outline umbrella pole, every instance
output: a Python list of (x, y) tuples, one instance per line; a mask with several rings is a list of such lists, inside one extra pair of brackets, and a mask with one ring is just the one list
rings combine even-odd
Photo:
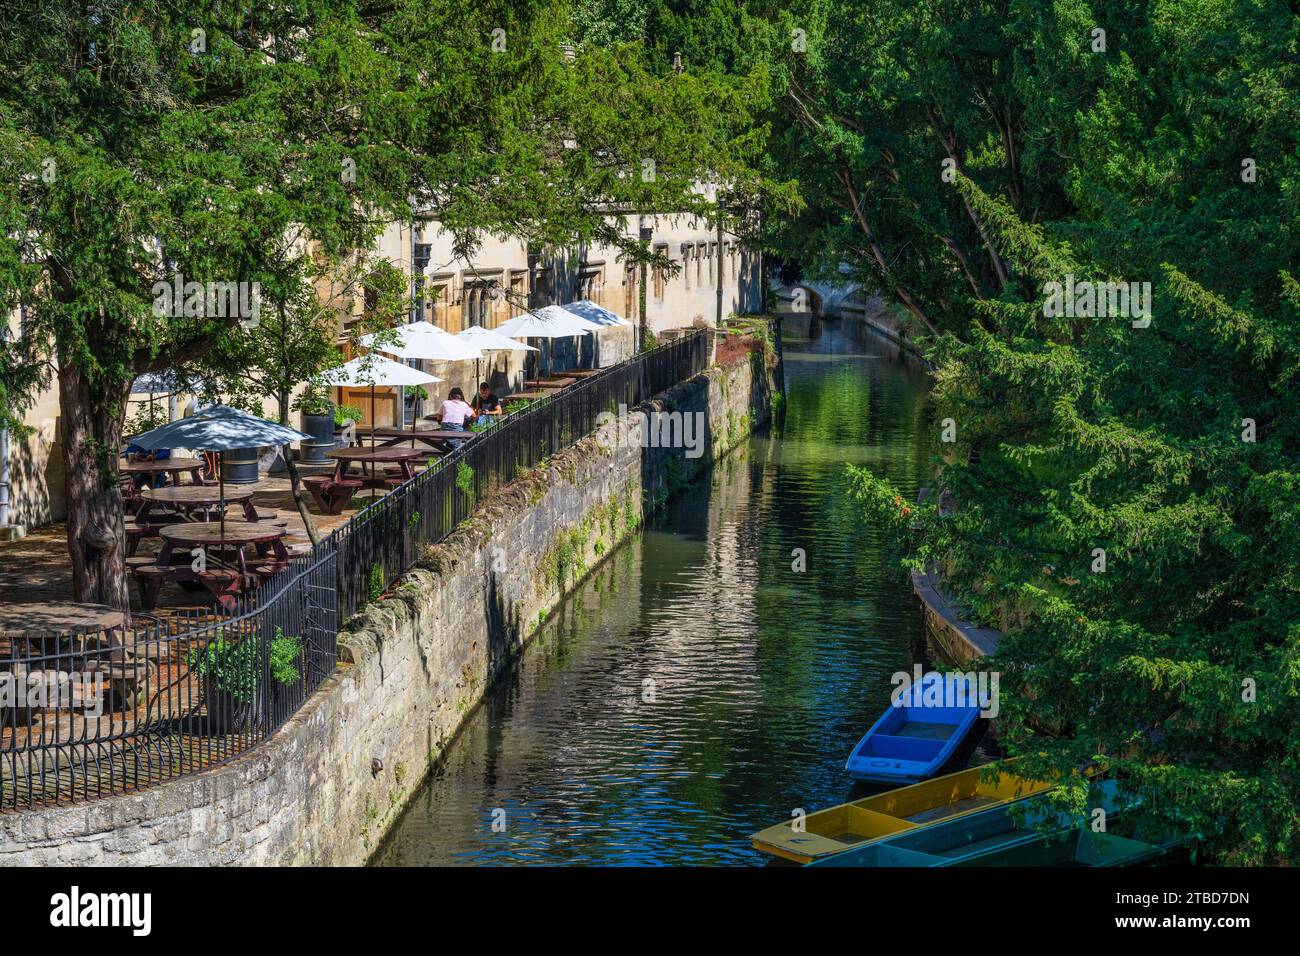
[(375, 431), (376, 425), (376, 398), (375, 385), (372, 383), (371, 390), (371, 450), (374, 451), (376, 443)]
[[(218, 450), (219, 499), (219, 510), (220, 532), (219, 537), (223, 542), (225, 537), (225, 510), (224, 487), (224, 452)], [(222, 552), (224, 555), (224, 546)]]

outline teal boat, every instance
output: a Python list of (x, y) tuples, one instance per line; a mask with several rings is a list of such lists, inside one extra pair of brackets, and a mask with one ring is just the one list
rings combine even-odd
[[(1074, 825), (1063, 815), (1051, 810), (1039, 796), (1011, 803), (824, 858), (808, 865), (854, 867), (1053, 866), (1111, 867), (1140, 865), (1158, 860), (1179, 848), (1184, 840), (1168, 837), (1145, 839), (1118, 836)], [(1117, 797), (1117, 785), (1109, 781), (1095, 787), (1093, 805), (1106, 809), (1108, 824), (1119, 822), (1125, 803)], [(1026, 814), (1019, 824), (1014, 817), (1020, 810)], [(1051, 820), (1056, 826), (1048, 830), (1042, 826)]]

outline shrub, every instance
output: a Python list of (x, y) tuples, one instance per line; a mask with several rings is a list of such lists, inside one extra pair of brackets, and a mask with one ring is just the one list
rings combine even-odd
[[(214, 689), (241, 703), (252, 703), (261, 679), (261, 643), (253, 635), (237, 640), (227, 640), (219, 632), (217, 637), (203, 648), (191, 650), (186, 659), (191, 672), (199, 675)], [(270, 643), (270, 670), (272, 679), (280, 685), (292, 685), (300, 679), (300, 671), (297, 663), (302, 651), (301, 638), (286, 636), (278, 626)]]
[(474, 494), (474, 470), (463, 460), (457, 463), (456, 477), (455, 482), (457, 487), (468, 496), (472, 498)]
[(350, 422), (356, 422), (361, 420), (364, 414), (363, 410), (359, 406), (353, 405), (342, 405), (334, 407), (334, 420), (336, 428), (341, 428), (345, 426)]

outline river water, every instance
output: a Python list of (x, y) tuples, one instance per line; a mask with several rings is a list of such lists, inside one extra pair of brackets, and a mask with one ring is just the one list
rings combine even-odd
[[(818, 809), (857, 795), (842, 767), (851, 747), (887, 706), (892, 672), (909, 669), (922, 634), (920, 610), (895, 559), (846, 495), (845, 464), (867, 465), (912, 495), (933, 467), (924, 429), (925, 375), (886, 340), (825, 322), (788, 330), (784, 343), (788, 403), (783, 437), (756, 436), (681, 495), (635, 539), (616, 550), (548, 620), (543, 631), (469, 721), (376, 855), (380, 865), (673, 864), (750, 865), (768, 862), (748, 844), (752, 832), (790, 817), (793, 808)], [(796, 548), (806, 553), (806, 571), (792, 571)]]

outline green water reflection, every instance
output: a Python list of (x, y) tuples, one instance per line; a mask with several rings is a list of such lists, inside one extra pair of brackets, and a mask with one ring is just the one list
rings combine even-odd
[[(674, 502), (639, 538), (614, 553), (555, 615), (515, 669), (471, 720), (376, 856), (380, 864), (755, 864), (767, 860), (749, 847), (748, 835), (799, 808), (811, 809), (842, 801), (851, 790), (842, 766), (850, 747), (888, 702), (890, 673), (909, 667), (921, 630), (920, 612), (897, 566), (845, 495), (844, 463), (867, 464), (912, 493), (928, 472), (930, 453), (921, 434), (926, 384), (923, 374), (875, 336), (852, 337), (835, 323), (825, 323), (808, 338), (786, 338), (787, 416), (782, 438), (755, 437)], [(806, 552), (806, 572), (792, 572), (795, 548)]]

